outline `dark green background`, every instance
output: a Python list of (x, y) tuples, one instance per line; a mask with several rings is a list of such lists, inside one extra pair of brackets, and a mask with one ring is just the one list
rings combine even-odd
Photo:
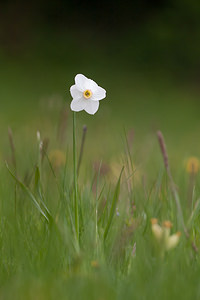
[[(78, 114), (78, 129), (85, 123), (89, 125), (90, 145), (88, 151), (94, 158), (100, 156), (111, 156), (122, 149), (122, 139), (124, 128), (128, 131), (133, 128), (135, 133), (135, 149), (140, 153), (142, 149), (155, 149), (157, 143), (155, 133), (160, 128), (166, 137), (169, 149), (174, 156), (174, 161), (180, 160), (180, 165), (187, 156), (199, 154), (200, 148), (199, 136), (200, 128), (199, 105), (200, 95), (199, 83), (200, 75), (200, 1), (107, 1), (96, 2), (88, 1), (43, 1), (30, 2), (0, 1), (0, 125), (2, 152), (6, 152), (8, 143), (7, 127), (11, 126), (18, 141), (23, 140), (29, 144), (30, 138), (35, 139), (35, 132), (39, 129), (43, 136), (54, 136), (59, 120), (60, 111), (65, 108), (68, 112), (68, 127), (70, 132), (71, 124), (71, 113), (69, 109), (71, 98), (69, 90), (77, 73), (82, 73), (96, 81), (107, 90), (107, 97), (101, 104), (98, 112), (94, 117), (82, 112)], [(70, 134), (66, 138), (71, 143)], [(144, 151), (143, 159), (148, 152)]]

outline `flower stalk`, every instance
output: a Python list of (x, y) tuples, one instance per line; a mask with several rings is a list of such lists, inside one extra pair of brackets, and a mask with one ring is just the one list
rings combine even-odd
[[(88, 78), (82, 74), (77, 74), (75, 77), (75, 84), (70, 87), (70, 91), (72, 98), (73, 98), (71, 102), (70, 107), (73, 112), (73, 156), (74, 178), (74, 197), (75, 229), (77, 240), (79, 246), (79, 210), (78, 187), (78, 176), (82, 159), (83, 151), (87, 129), (86, 125), (83, 128), (83, 134), (80, 153), (79, 159), (77, 165), (77, 156), (76, 133), (76, 112), (80, 111), (85, 110), (88, 114), (93, 115), (98, 111), (99, 105), (99, 101), (106, 97), (106, 90), (101, 87), (95, 82), (91, 79)], [(97, 222), (96, 220), (96, 240), (98, 231), (97, 226)], [(96, 207), (95, 215), (97, 220), (97, 208)]]
[(78, 197), (78, 191), (77, 174), (77, 155), (76, 138), (76, 112), (73, 112), (73, 158), (74, 176), (74, 199), (75, 217), (75, 223), (76, 237), (79, 244), (79, 214)]

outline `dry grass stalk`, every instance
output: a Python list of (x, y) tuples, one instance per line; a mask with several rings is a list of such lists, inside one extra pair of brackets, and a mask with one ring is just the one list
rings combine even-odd
[[(170, 182), (172, 192), (174, 199), (175, 200), (179, 219), (183, 228), (186, 238), (189, 239), (189, 234), (188, 230), (185, 225), (182, 210), (179, 198), (174, 181), (170, 170), (169, 160), (168, 157), (167, 150), (163, 135), (161, 131), (157, 131), (157, 135), (160, 146), (161, 152), (163, 157), (164, 163)], [(192, 242), (192, 247), (196, 253), (198, 250), (194, 242)]]
[(16, 172), (17, 166), (16, 161), (15, 148), (13, 134), (11, 129), (9, 126), (8, 130), (8, 134), (9, 140), (11, 151), (11, 157), (12, 163), (15, 169), (15, 173)]

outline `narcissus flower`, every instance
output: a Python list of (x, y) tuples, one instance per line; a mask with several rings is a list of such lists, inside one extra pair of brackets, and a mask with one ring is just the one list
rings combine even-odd
[(99, 86), (98, 85), (97, 83), (81, 74), (77, 74), (75, 77), (75, 85), (71, 86), (70, 91), (71, 95), (73, 99), (70, 106), (72, 110), (77, 112), (80, 111), (84, 110), (88, 113), (92, 115), (94, 115), (97, 111), (99, 107), (99, 101), (105, 98), (106, 96), (106, 90)]
[(152, 228), (152, 232), (156, 240), (157, 241), (161, 251), (161, 255), (163, 256), (166, 250), (167, 251), (168, 251), (176, 247), (179, 241), (181, 233), (180, 232), (170, 235), (170, 231), (172, 227), (172, 223), (169, 221), (164, 221), (161, 227), (158, 223), (158, 220), (154, 218), (155, 219), (151, 219)]

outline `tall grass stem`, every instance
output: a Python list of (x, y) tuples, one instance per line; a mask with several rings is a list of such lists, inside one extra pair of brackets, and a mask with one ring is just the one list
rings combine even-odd
[(187, 237), (188, 237), (188, 232), (186, 227), (184, 221), (182, 210), (178, 194), (176, 188), (171, 172), (169, 162), (166, 145), (165, 142), (163, 135), (161, 131), (158, 131), (157, 134), (158, 139), (160, 146), (161, 152), (163, 157), (164, 163), (167, 173), (168, 177), (170, 181), (171, 189), (176, 205), (178, 214), (178, 218), (182, 226)]
[[(189, 239), (190, 237), (187, 227), (185, 225), (183, 214), (182, 210), (178, 193), (172, 176), (169, 163), (166, 145), (165, 142), (163, 135), (161, 131), (158, 131), (157, 134), (158, 140), (160, 145), (161, 151), (163, 157), (164, 163), (171, 186), (171, 189), (174, 199), (175, 200), (177, 209), (178, 217), (183, 228), (186, 238)], [(198, 249), (194, 241), (191, 242), (192, 247), (195, 252), (198, 252)]]

